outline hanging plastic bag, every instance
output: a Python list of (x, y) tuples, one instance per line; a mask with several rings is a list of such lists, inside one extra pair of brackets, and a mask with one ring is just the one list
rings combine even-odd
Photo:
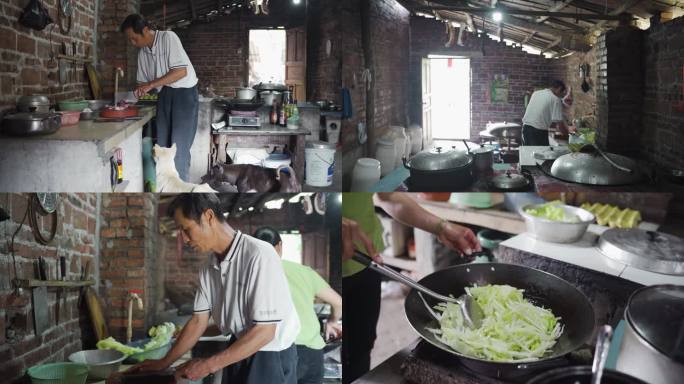
[(23, 10), (19, 18), (20, 23), (25, 26), (40, 31), (42, 31), (45, 27), (53, 22), (47, 10), (39, 0), (30, 0), (28, 5)]

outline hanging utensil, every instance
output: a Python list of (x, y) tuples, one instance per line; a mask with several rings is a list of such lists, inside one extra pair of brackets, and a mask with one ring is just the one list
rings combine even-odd
[(482, 310), (472, 296), (465, 294), (456, 299), (452, 297), (439, 294), (419, 284), (413, 280), (390, 268), (384, 265), (379, 264), (374, 261), (367, 255), (356, 250), (352, 259), (367, 266), (371, 269), (389, 278), (406, 285), (418, 291), (428, 295), (438, 300), (459, 305), (462, 314), (466, 324), (469, 328), (476, 329), (480, 327), (484, 316)]

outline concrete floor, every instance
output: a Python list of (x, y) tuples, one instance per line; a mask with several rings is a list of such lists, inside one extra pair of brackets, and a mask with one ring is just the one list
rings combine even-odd
[[(418, 337), (406, 318), (404, 310), (404, 302), (407, 291), (403, 290), (397, 295), (395, 287), (383, 285), (383, 298), (381, 304), (381, 310), (377, 328), (377, 337), (374, 348), (371, 354), (371, 369), (375, 367), (399, 351), (404, 348)], [(385, 296), (390, 289), (396, 294)]]

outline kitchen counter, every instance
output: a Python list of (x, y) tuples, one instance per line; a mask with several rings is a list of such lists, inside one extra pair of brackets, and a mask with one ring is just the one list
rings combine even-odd
[(115, 149), (121, 148), (124, 154), (123, 163), (124, 183), (119, 185), (117, 191), (136, 192), (143, 192), (142, 159), (142, 129), (155, 115), (155, 107), (140, 107), (141, 120), (133, 121), (98, 123), (93, 121), (80, 121), (77, 125), (61, 127), (58, 131), (50, 135), (29, 137), (18, 137), (0, 136), (0, 184), (3, 192), (29, 192), (33, 191), (52, 192), (112, 192), (110, 177), (110, 159)]
[(216, 135), (222, 135), (235, 136), (239, 135), (250, 136), (271, 135), (275, 136), (282, 135), (306, 135), (310, 134), (310, 130), (303, 128), (292, 129), (267, 123), (262, 123), (260, 128), (225, 128), (220, 131), (213, 131), (212, 133)]

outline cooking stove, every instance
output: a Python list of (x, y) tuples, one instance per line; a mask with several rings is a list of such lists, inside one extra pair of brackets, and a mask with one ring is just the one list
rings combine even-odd
[(259, 128), (261, 125), (261, 120), (257, 112), (258, 111), (239, 111), (233, 110), (228, 114), (227, 123), (228, 128)]
[(497, 372), (496, 368), (492, 368), (491, 374), (484, 375), (464, 365), (462, 361), (455, 356), (432, 345), (422, 339), (405, 360), (401, 367), (402, 376), (408, 381), (418, 384), (501, 384), (524, 383), (540, 373), (556, 367), (575, 365), (592, 365), (592, 349), (588, 346), (583, 347), (561, 359), (535, 369), (521, 369), (504, 372)]

